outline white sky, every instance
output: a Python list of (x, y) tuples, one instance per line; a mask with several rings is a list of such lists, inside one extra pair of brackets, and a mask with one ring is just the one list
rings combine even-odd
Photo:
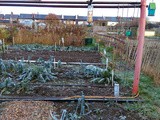
[[(12, 11), (14, 14), (27, 13), (35, 13), (43, 14), (54, 13), (58, 15), (79, 15), (86, 16), (87, 14), (87, 9), (83, 8), (53, 8), (49, 8), (27, 7), (0, 7), (0, 13), (3, 14), (10, 14)], [(105, 9), (99, 9), (95, 8), (93, 11), (93, 15), (96, 16), (117, 16), (117, 15), (118, 9), (109, 9), (111, 8)], [(154, 17), (146, 17), (149, 19), (155, 21), (160, 21), (160, 0), (147, 0), (147, 4), (152, 1), (156, 2), (156, 12)], [(123, 15), (122, 13), (122, 9), (119, 9), (119, 14), (118, 16), (127, 16), (127, 12), (127, 10), (129, 15), (128, 16), (132, 16), (136, 17), (140, 15), (139, 14), (140, 10), (136, 9), (135, 10), (135, 14), (133, 14), (134, 9), (129, 9), (129, 12), (127, 8), (125, 9), (123, 9)], [(88, 1), (86, 0), (41, 0), (44, 1)], [(119, 1), (123, 1), (123, 2), (127, 1), (134, 2), (140, 2), (140, 0), (117, 0)], [(118, 1), (116, 0), (92, 0), (95, 1)], [(23, 1), (23, 0), (19, 0), (19, 1)], [(24, 1), (28, 1), (26, 0), (24, 0)], [(148, 10), (147, 11), (148, 13)]]

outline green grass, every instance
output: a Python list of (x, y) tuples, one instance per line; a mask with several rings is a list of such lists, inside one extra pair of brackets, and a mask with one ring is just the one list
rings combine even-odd
[(131, 111), (135, 111), (139, 113), (139, 114), (145, 118), (153, 120), (160, 120), (160, 87), (156, 86), (153, 81), (152, 78), (149, 77), (143, 74), (141, 74), (139, 88), (140, 97), (145, 101), (143, 102), (139, 102), (131, 104), (130, 103), (126, 103), (124, 104), (125, 108)]
[[(150, 120), (160, 120), (160, 86), (158, 86), (155, 84), (153, 79), (146, 75), (142, 73), (141, 73), (139, 86), (139, 90), (140, 98), (145, 101), (143, 102), (127, 103), (123, 103), (125, 109), (126, 109), (132, 112), (139, 113), (139, 115), (143, 118), (141, 119)], [(127, 86), (132, 89), (132, 87), (134, 76), (134, 69), (130, 70), (123, 70), (123, 69), (118, 71), (117, 69), (115, 72), (115, 74), (120, 77), (123, 81), (121, 81), (120, 85), (128, 87)], [(100, 43), (100, 51), (103, 52), (103, 49), (106, 49), (107, 54), (107, 58), (108, 56), (110, 62), (113, 62), (113, 51), (112, 47), (105, 47), (103, 43)], [(119, 56), (114, 56), (114, 59), (117, 64), (121, 64), (117, 62), (121, 62), (116, 58)], [(103, 57), (102, 61), (105, 62), (105, 60)], [(124, 62), (123, 60), (124, 64), (126, 64), (125, 60)]]

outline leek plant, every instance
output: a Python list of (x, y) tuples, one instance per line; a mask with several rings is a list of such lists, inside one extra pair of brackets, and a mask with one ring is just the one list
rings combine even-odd
[[(91, 113), (93, 111), (89, 110), (89, 106), (85, 103), (85, 97), (82, 91), (81, 99), (80, 97), (78, 100), (78, 102), (75, 110), (72, 114), (72, 112), (69, 113), (66, 109), (62, 110), (62, 116), (61, 114), (60, 120), (79, 120), (85, 116)], [(57, 116), (59, 116), (54, 113), (49, 113), (52, 115), (50, 115), (52, 118), (52, 120), (58, 120)]]

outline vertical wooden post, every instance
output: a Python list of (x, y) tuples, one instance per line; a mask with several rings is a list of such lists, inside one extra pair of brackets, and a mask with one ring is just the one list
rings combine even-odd
[(15, 39), (16, 38), (12, 37), (12, 45), (16, 44), (15, 43)]
[(55, 52), (57, 48), (56, 42), (55, 43)]
[(138, 93), (139, 85), (140, 74), (142, 61), (143, 50), (144, 42), (145, 29), (146, 17), (146, 0), (141, 0), (141, 7), (140, 20), (139, 25), (138, 38), (138, 42), (137, 53), (135, 66), (134, 77), (133, 85), (132, 94), (134, 95)]
[(2, 51), (4, 54), (5, 50), (5, 43), (3, 38), (2, 40)]

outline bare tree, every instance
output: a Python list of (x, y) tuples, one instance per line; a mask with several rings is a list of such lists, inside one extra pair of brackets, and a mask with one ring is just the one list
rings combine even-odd
[(58, 27), (60, 24), (60, 20), (57, 15), (53, 14), (48, 14), (50, 15), (46, 16), (45, 22), (47, 26), (49, 32), (50, 31), (55, 30), (57, 26)]

